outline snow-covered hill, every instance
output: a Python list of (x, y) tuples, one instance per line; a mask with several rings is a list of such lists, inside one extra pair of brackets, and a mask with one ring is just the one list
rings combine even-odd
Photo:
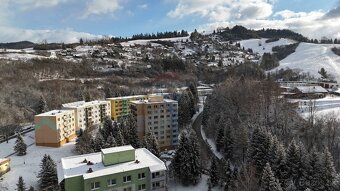
[[(300, 43), (296, 50), (296, 52), (290, 55), (286, 58), (280, 61), (280, 66), (272, 70), (273, 71), (278, 69), (285, 68), (297, 69), (304, 72), (308, 72), (312, 75), (318, 78), (321, 75), (317, 72), (322, 68), (326, 68), (325, 69), (328, 73), (334, 76), (336, 81), (340, 82), (340, 57), (333, 53), (331, 50), (334, 46), (340, 47), (340, 45), (324, 44)], [(294, 43), (295, 41), (287, 39), (281, 39), (278, 41), (270, 43), (265, 43), (265, 39), (252, 39), (248, 40), (240, 41), (241, 47), (254, 49), (252, 50), (262, 55), (264, 52), (272, 53), (272, 48), (276, 46), (286, 45)], [(261, 44), (261, 46), (258, 45)]]
[(282, 38), (277, 41), (268, 43), (264, 42), (268, 39), (265, 38), (261, 38), (263, 39), (252, 39), (240, 41), (241, 48), (249, 49), (250, 48), (254, 51), (252, 52), (258, 53), (261, 55), (263, 55), (265, 53), (272, 53), (272, 48), (278, 46), (287, 45), (295, 43), (297, 41)]
[(331, 49), (335, 46), (340, 47), (340, 45), (321, 44), (301, 43), (296, 50), (296, 52), (290, 55), (286, 58), (280, 62), (280, 66), (274, 70), (288, 67), (292, 69), (299, 69), (305, 72), (309, 72), (311, 74), (316, 77), (320, 77), (318, 72), (321, 68), (325, 68), (328, 73), (334, 76), (337, 81), (340, 82), (340, 56), (333, 53)]

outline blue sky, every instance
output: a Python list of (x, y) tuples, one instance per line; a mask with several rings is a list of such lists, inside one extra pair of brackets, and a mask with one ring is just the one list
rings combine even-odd
[(340, 24), (338, 20), (340, 16), (339, 0), (329, 0), (325, 1), (315, 0), (22, 0), (18, 1), (10, 0), (0, 0), (0, 42), (5, 42), (23, 40), (30, 40), (36, 42), (44, 40), (62, 42), (68, 42), (77, 41), (80, 37), (93, 38), (101, 35), (124, 36), (130, 36), (137, 33), (150, 33), (160, 31), (179, 30), (183, 29), (192, 31), (196, 28), (202, 31), (208, 31), (218, 27), (233, 26), (238, 23), (251, 28), (288, 28), (312, 38), (320, 38), (324, 36), (335, 38), (340, 36)]

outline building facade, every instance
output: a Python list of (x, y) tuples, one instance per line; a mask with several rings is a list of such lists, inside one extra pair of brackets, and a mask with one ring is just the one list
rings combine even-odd
[(147, 96), (145, 95), (136, 95), (134, 96), (117, 97), (113, 98), (107, 98), (107, 100), (111, 102), (111, 118), (116, 121), (121, 117), (127, 116), (130, 112), (130, 102), (132, 101), (143, 100), (147, 99)]
[(108, 101), (90, 101), (92, 102), (78, 101), (80, 102), (67, 103), (62, 105), (63, 109), (67, 109), (72, 110), (75, 112), (75, 123), (76, 131), (78, 131), (81, 129), (85, 130), (84, 129), (88, 126), (97, 125), (103, 122), (104, 119), (111, 116), (111, 103)]
[(144, 135), (150, 132), (155, 136), (161, 149), (162, 150), (171, 149), (178, 144), (178, 102), (174, 100), (165, 99), (161, 96), (149, 96), (148, 100), (131, 101), (131, 112), (135, 115), (137, 122), (137, 129), (138, 135), (141, 141), (143, 139)]
[(9, 170), (10, 172), (10, 159), (6, 159), (0, 158), (0, 177), (4, 174), (8, 172)]
[(75, 114), (73, 110), (55, 110), (37, 115), (34, 117), (35, 127), (35, 133), (36, 145), (41, 146), (59, 147), (76, 137), (75, 126)]
[(64, 158), (61, 159), (61, 163), (58, 166), (58, 182), (64, 187), (65, 191), (136, 191), (147, 191), (151, 190), (158, 191), (165, 191), (166, 181), (165, 177), (166, 171), (166, 167), (163, 161), (162, 161), (145, 148), (135, 149), (129, 145), (127, 146), (115, 147), (101, 150), (101, 152)]

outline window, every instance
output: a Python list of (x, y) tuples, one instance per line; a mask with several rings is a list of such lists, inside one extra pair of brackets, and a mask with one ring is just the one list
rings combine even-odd
[(145, 174), (146, 173), (139, 173), (138, 175), (138, 179), (144, 179), (146, 177)]
[(112, 186), (116, 185), (116, 179), (109, 179), (108, 178), (107, 183), (108, 186)]
[(91, 190), (95, 190), (100, 189), (100, 182), (93, 182), (95, 183), (91, 183)]
[(164, 171), (160, 172), (158, 172), (152, 173), (152, 178), (156, 178), (162, 176), (164, 176)]
[(127, 176), (125, 176), (123, 177), (123, 181), (124, 183), (129, 182), (131, 182), (131, 175)]
[(126, 188), (124, 188), (124, 191), (132, 191), (132, 188), (130, 187)]
[(138, 189), (139, 191), (146, 190), (146, 185), (144, 184), (140, 185), (138, 185)]

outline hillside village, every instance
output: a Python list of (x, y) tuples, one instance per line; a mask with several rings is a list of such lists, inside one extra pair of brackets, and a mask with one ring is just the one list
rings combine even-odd
[[(337, 190), (340, 186), (340, 159), (339, 153), (340, 93), (336, 65), (340, 59), (331, 49), (334, 45), (317, 44), (306, 42), (297, 34), (288, 32), (293, 38), (266, 38), (262, 36), (255, 38), (238, 38), (249, 31), (238, 33), (229, 32), (241, 27), (215, 31), (210, 34), (202, 34), (195, 31), (190, 36), (158, 39), (127, 39), (108, 43), (84, 42), (67, 45), (61, 49), (49, 50), (19, 49), (0, 49), (0, 62), (5, 74), (0, 79), (11, 81), (8, 86), (19, 88), (2, 92), (3, 99), (2, 108), (17, 111), (12, 115), (4, 115), (0, 131), (0, 190), (15, 190), (25, 184), (25, 190), (77, 191), (108, 190), (154, 190), (158, 191), (197, 190), (260, 190), (267, 186), (269, 190), (290, 190)], [(23, 97), (14, 97), (28, 87)], [(250, 35), (261, 34), (261, 31), (250, 31)], [(16, 71), (19, 75), (15, 82), (13, 75)], [(311, 60), (315, 60), (312, 65), (307, 65)], [(309, 57), (317, 52), (319, 56)], [(319, 186), (326, 185), (329, 189)]]

